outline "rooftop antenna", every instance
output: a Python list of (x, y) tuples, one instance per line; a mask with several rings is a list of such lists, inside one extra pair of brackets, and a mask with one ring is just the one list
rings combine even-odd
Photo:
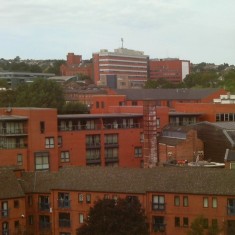
[(124, 41), (122, 37), (121, 39), (122, 45), (122, 50), (123, 48), (123, 41)]

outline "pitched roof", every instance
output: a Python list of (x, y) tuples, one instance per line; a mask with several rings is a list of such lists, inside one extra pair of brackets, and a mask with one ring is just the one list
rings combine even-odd
[(20, 197), (24, 197), (24, 193), (15, 175), (11, 169), (1, 168), (0, 169), (0, 199), (6, 199)]
[(160, 167), (149, 169), (125, 168), (99, 167), (66, 167), (55, 173), (46, 172), (28, 173), (24, 173), (22, 184), (25, 192), (50, 192), (50, 189), (74, 191), (78, 191), (125, 193), (142, 193), (151, 192), (174, 193), (201, 194), (216, 195), (235, 195), (235, 171), (226, 169), (207, 169), (186, 167), (176, 168), (168, 168)]
[(184, 88), (180, 89), (163, 89), (157, 88), (159, 89), (120, 89), (114, 90), (119, 94), (126, 95), (128, 100), (199, 100), (207, 97), (220, 89), (217, 88), (213, 88), (195, 89), (188, 89)]

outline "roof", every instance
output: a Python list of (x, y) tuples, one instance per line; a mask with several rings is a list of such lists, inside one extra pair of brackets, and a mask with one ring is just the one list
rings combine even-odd
[(235, 132), (235, 122), (216, 122), (211, 124), (214, 124), (212, 125), (219, 127), (223, 129), (230, 130), (234, 130)]
[(162, 136), (164, 137), (160, 137), (158, 141), (160, 145), (161, 144), (166, 144), (170, 146), (176, 146), (184, 141), (185, 141), (185, 139), (175, 138), (168, 137)]
[(179, 89), (163, 89), (157, 88), (159, 89), (118, 89), (116, 90), (117, 94), (119, 94), (126, 95), (128, 100), (199, 100), (207, 97), (217, 91), (221, 89), (217, 88), (213, 88), (197, 89), (185, 89), (187, 88)]
[(235, 161), (235, 150), (226, 149), (225, 157), (225, 161), (231, 162), (229, 161)]
[(0, 115), (0, 120), (13, 120), (11, 121), (20, 120), (26, 120), (29, 118), (25, 116), (8, 115)]
[(50, 77), (49, 80), (63, 81), (64, 82), (74, 78), (76, 78), (76, 76), (52, 76), (54, 77)]
[(46, 172), (26, 173), (23, 174), (22, 183), (25, 192), (49, 193), (50, 189), (67, 191), (96, 192), (130, 193), (143, 194), (147, 192), (170, 193), (180, 193), (208, 195), (235, 195), (235, 171), (227, 169), (211, 169), (182, 167), (180, 168), (171, 167), (167, 168), (161, 167), (144, 169), (138, 168), (86, 167), (66, 167), (55, 173)]
[(14, 173), (11, 169), (4, 168), (0, 168), (0, 199), (6, 199), (20, 197), (24, 197), (24, 193)]

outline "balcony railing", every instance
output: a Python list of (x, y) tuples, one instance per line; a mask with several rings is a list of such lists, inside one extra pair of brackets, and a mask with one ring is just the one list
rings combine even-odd
[(10, 234), (10, 230), (8, 229), (4, 229), (0, 230), (1, 231), (1, 235), (9, 235)]
[(6, 128), (1, 128), (0, 131), (0, 135), (27, 135), (27, 132), (25, 128), (10, 128), (12, 129)]
[(50, 209), (50, 204), (48, 203), (41, 203), (43, 202), (39, 203), (39, 210), (44, 211), (49, 211)]
[(107, 163), (118, 162), (119, 160), (118, 156), (105, 156), (105, 162)]
[(101, 144), (100, 146), (100, 143), (86, 143), (86, 147), (87, 149), (90, 148), (88, 149), (100, 148)]
[(59, 227), (71, 227), (71, 220), (67, 219), (59, 219)]
[[(58, 131), (74, 131), (91, 130), (98, 130), (102, 129), (101, 125), (100, 124), (97, 124), (93, 125), (80, 125), (82, 126), (74, 125), (68, 127), (66, 126), (58, 126)], [(105, 129), (126, 129), (141, 128), (141, 124), (139, 123), (134, 123), (130, 125), (124, 124), (119, 124), (107, 123), (103, 125), (104, 130)]]
[(165, 210), (165, 203), (152, 203), (152, 210), (162, 210), (160, 211)]
[(27, 144), (13, 143), (0, 143), (0, 149), (22, 149), (27, 148)]
[(71, 205), (69, 204), (71, 204), (70, 201), (71, 200), (59, 199), (58, 202), (58, 207), (61, 208), (70, 208)]
[(118, 147), (119, 146), (118, 142), (113, 142), (107, 143), (106, 141), (105, 146), (106, 147)]
[(88, 164), (94, 164), (101, 163), (101, 159), (100, 156), (98, 157), (92, 157), (86, 158), (87, 165)]

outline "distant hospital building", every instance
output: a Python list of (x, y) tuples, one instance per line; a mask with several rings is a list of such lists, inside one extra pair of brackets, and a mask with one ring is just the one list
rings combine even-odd
[(147, 80), (148, 76), (148, 66), (149, 56), (145, 55), (143, 51), (137, 51), (124, 48), (119, 48), (114, 50), (114, 52), (109, 52), (108, 50), (104, 49), (97, 53), (93, 53), (94, 73), (94, 80), (97, 84), (106, 86), (106, 85), (112, 88), (135, 88), (142, 87)]

